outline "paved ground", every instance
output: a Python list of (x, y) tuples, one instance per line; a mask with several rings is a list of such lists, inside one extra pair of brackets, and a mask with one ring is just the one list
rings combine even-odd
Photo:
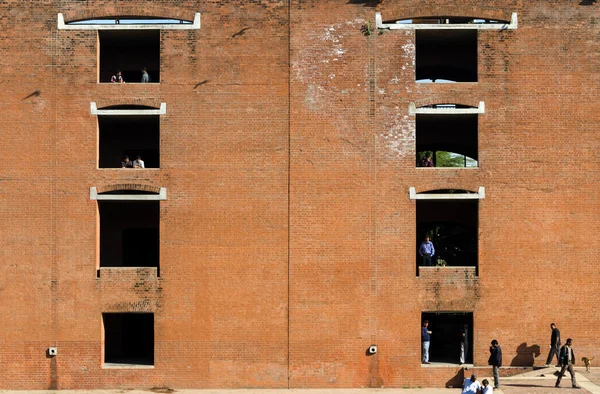
[[(493, 392), (497, 394), (600, 394), (600, 368), (593, 368), (589, 374), (582, 368), (576, 368), (576, 377), (581, 389), (571, 389), (569, 374), (564, 378), (560, 388), (554, 388), (556, 378), (555, 374), (556, 368), (541, 369), (508, 378), (502, 378), (501, 382), (502, 388)], [(231, 393), (240, 394), (460, 394), (460, 389), (429, 388), (419, 389), (293, 389), (289, 390), (281, 389), (247, 389), (225, 390), (101, 390), (64, 390), (59, 394), (190, 394), (227, 394)], [(0, 390), (0, 394), (57, 394), (56, 391), (16, 391)], [(479, 377), (480, 381), (486, 378), (493, 383), (493, 378), (487, 377)]]

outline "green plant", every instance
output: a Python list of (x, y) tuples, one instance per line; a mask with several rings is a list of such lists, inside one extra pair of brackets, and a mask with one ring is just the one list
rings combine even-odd
[(440, 257), (437, 258), (436, 266), (441, 267), (446, 267), (447, 265), (447, 261)]
[(361, 31), (365, 36), (369, 36), (372, 34), (372, 30), (371, 26), (370, 21), (367, 21), (367, 23), (361, 26)]

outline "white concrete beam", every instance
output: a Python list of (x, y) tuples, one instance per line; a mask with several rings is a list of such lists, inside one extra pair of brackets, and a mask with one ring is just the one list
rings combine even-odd
[(158, 201), (167, 199), (167, 193), (166, 188), (162, 187), (160, 189), (159, 194), (138, 194), (140, 195), (132, 194), (99, 194), (96, 187), (90, 187), (90, 200), (101, 200), (124, 201)]
[(95, 102), (90, 102), (90, 111), (91, 115), (104, 115), (102, 116), (110, 115), (115, 115), (119, 116), (128, 115), (166, 115), (166, 103), (161, 103), (159, 109), (125, 109), (127, 110), (119, 109), (98, 109)]
[(416, 104), (413, 102), (409, 102), (409, 115), (424, 114), (445, 115), (476, 114), (485, 114), (485, 105), (483, 101), (480, 101), (477, 108), (416, 108)]
[(58, 13), (58, 29), (61, 30), (198, 30), (201, 26), (201, 13), (195, 13), (194, 19), (192, 23), (182, 24), (102, 24), (66, 24), (62, 13)]
[(427, 30), (448, 29), (461, 29), (490, 30), (496, 30), (517, 29), (518, 25), (517, 13), (513, 12), (511, 16), (511, 21), (508, 23), (489, 23), (457, 24), (413, 24), (391, 23), (384, 23), (380, 12), (376, 12), (376, 26), (378, 29), (401, 30), (416, 30), (423, 29)]
[(414, 187), (409, 187), (409, 198), (412, 200), (453, 200), (476, 199), (485, 199), (485, 189), (483, 186), (478, 188), (478, 193), (459, 193), (453, 194), (441, 193), (437, 194), (423, 193), (417, 193)]

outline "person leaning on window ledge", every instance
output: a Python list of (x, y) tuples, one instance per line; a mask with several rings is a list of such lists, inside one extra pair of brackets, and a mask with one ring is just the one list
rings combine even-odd
[(128, 155), (127, 157), (126, 155), (121, 163), (121, 168), (133, 168), (133, 162), (129, 159)]
[(111, 82), (114, 83), (125, 83), (125, 82), (122, 77), (122, 74), (120, 70), (117, 70), (115, 74), (111, 77)]

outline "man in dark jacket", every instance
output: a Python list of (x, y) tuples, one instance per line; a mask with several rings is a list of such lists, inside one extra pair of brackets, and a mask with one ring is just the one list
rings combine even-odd
[(572, 344), (572, 339), (568, 338), (565, 345), (560, 349), (559, 362), (562, 367), (555, 385), (555, 387), (559, 387), (562, 378), (567, 370), (568, 370), (571, 376), (572, 384), (572, 388), (579, 388), (576, 382), (573, 366), (575, 362), (575, 358), (573, 350), (571, 346)]
[(488, 362), (489, 365), (492, 365), (493, 369), (494, 381), (494, 389), (499, 389), (500, 386), (499, 381), (499, 369), (502, 365), (502, 353), (498, 342), (495, 338), (491, 343), (489, 350), (490, 352), (490, 356)]
[(560, 364), (559, 353), (561, 347), (560, 332), (556, 326), (554, 322), (550, 326), (552, 330), (550, 347), (550, 351), (547, 360), (545, 367), (550, 367), (555, 354), (558, 360), (558, 364)]

